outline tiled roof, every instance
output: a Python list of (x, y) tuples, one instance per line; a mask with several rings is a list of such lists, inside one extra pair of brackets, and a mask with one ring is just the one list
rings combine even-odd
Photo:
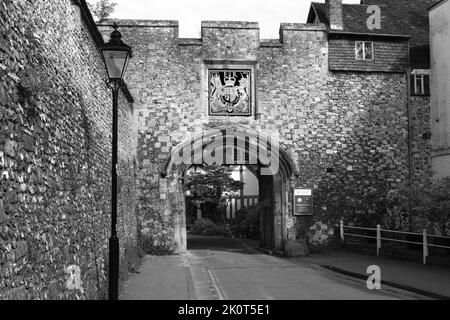
[[(409, 34), (400, 32), (399, 27), (396, 25), (395, 20), (387, 16), (389, 10), (382, 10), (388, 7), (383, 6), (381, 9), (382, 15), (381, 29), (369, 30), (367, 27), (367, 19), (369, 15), (366, 13), (368, 6), (366, 5), (343, 4), (343, 14), (344, 30), (345, 32), (378, 34), (386, 34), (407, 35)], [(325, 3), (312, 3), (312, 6), (316, 11), (320, 21), (321, 22), (329, 26), (329, 18), (327, 14)]]
[[(398, 35), (411, 35), (411, 46), (416, 46), (427, 45), (429, 41), (428, 30), (428, 14), (427, 9), (440, 0), (362, 0), (362, 4), (343, 4), (343, 13), (344, 31), (355, 33), (381, 34)], [(368, 19), (367, 9), (369, 5), (376, 5), (380, 5), (381, 11), (381, 29), (369, 30), (367, 27), (367, 17)], [(329, 25), (329, 20), (325, 9), (326, 7), (324, 3), (314, 3), (313, 1), (311, 10), (315, 10), (321, 22)], [(310, 16), (307, 22), (312, 22)]]
[[(403, 35), (407, 35), (411, 36), (410, 40), (411, 64), (412, 68), (429, 68), (429, 24), (428, 9), (442, 0), (361, 0), (361, 4), (343, 4), (343, 12), (344, 32), (370, 34)], [(369, 5), (376, 5), (380, 6), (381, 12), (381, 29), (369, 30), (366, 23), (369, 16), (367, 9)], [(312, 24), (315, 12), (321, 22), (329, 26), (329, 20), (325, 4), (312, 2), (308, 22)]]
[(438, 1), (433, 5), (429, 8), (428, 7), (428, 11), (430, 11), (436, 8), (440, 5), (443, 4), (443, 3), (449, 1), (447, 0), (441, 0), (439, 1)]
[(362, 0), (363, 3), (367, 5), (386, 5), (392, 19), (395, 19), (403, 31), (411, 35), (411, 39), (410, 42), (412, 47), (417, 46), (429, 45), (429, 22), (428, 9), (439, 2), (441, 0)]

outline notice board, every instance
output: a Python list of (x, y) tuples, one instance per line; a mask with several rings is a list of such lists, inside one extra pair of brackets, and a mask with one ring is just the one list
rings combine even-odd
[(294, 188), (293, 193), (293, 202), (294, 214), (295, 216), (312, 215), (313, 213), (312, 189), (298, 188)]

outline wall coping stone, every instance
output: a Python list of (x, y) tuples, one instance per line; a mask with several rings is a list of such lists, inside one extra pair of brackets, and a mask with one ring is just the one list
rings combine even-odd
[(321, 24), (298, 23), (281, 23), (280, 26), (280, 31), (282, 30), (303, 31), (326, 31), (327, 29), (325, 25), (326, 24), (321, 23)]
[(135, 19), (106, 19), (98, 22), (98, 26), (111, 26), (115, 21), (120, 29), (122, 27), (167, 27), (178, 28), (179, 24), (178, 20), (155, 20)]
[(233, 29), (259, 29), (259, 23), (257, 22), (235, 21), (202, 21), (201, 24), (201, 28), (215, 28), (228, 29), (226, 28)]

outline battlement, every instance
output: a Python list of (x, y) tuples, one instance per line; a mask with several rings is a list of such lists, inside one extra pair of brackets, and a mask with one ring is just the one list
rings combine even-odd
[(326, 32), (327, 28), (324, 24), (294, 23), (280, 23), (279, 32), (280, 35), (278, 39), (260, 39), (260, 27), (258, 22), (238, 21), (201, 21), (201, 38), (178, 38), (179, 21), (175, 20), (150, 20), (128, 19), (108, 19), (97, 24), (103, 32), (115, 22), (118, 24), (119, 28), (169, 28), (176, 29), (174, 34), (177, 39), (171, 39), (176, 41), (180, 46), (201, 46), (206, 42), (215, 38), (215, 35), (220, 34), (222, 39), (240, 37), (247, 38), (250, 42), (257, 43), (258, 47), (273, 48), (282, 47), (284, 40), (288, 35), (285, 33), (300, 32)]

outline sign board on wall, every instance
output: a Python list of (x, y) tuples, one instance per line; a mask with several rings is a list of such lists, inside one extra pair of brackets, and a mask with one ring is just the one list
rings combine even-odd
[(307, 215), (312, 215), (313, 213), (312, 190), (313, 189), (298, 188), (294, 188), (293, 193), (293, 197), (294, 205), (293, 203), (294, 211), (294, 215), (298, 216)]

